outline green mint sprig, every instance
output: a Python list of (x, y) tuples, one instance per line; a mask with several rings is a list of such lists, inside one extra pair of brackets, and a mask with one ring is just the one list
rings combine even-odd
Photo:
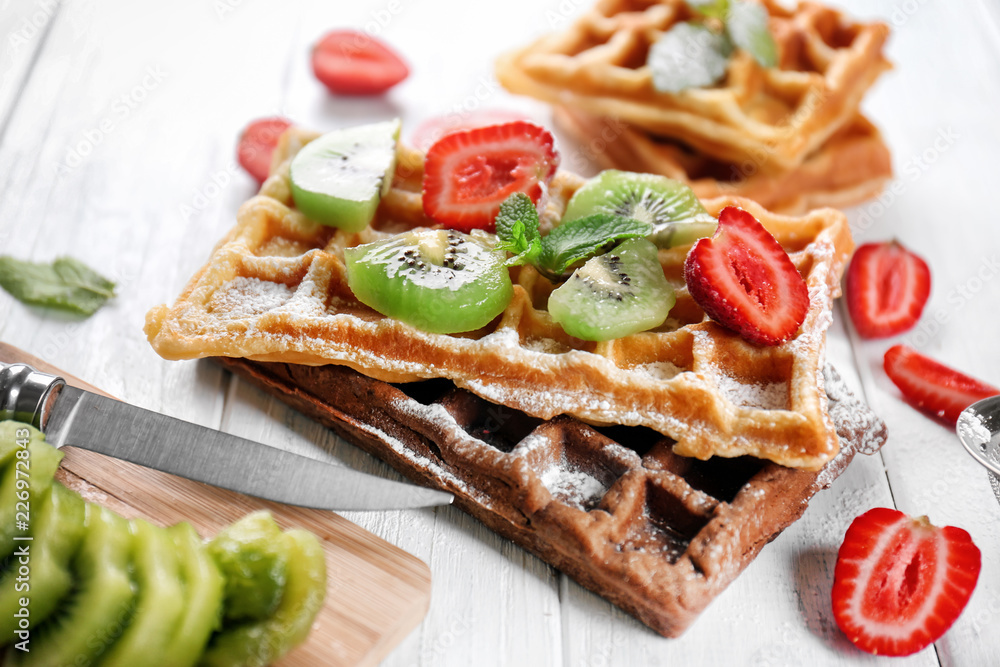
[(539, 218), (537, 210), (529, 197), (521, 193), (515, 193), (502, 203), (496, 220), (497, 248), (511, 252), (515, 255), (507, 260), (508, 265), (531, 264), (545, 277), (556, 282), (563, 279), (568, 269), (574, 264), (613, 247), (625, 239), (645, 237), (652, 233), (654, 226), (645, 222), (611, 214), (596, 214), (570, 222), (556, 228), (544, 237), (539, 234)]
[[(661, 92), (677, 93), (686, 89), (713, 85), (724, 78), (731, 54), (737, 48), (745, 50), (763, 67), (769, 68), (777, 65), (777, 47), (768, 29), (768, 12), (763, 6), (742, 0), (688, 0), (686, 4), (710, 22), (689, 21), (676, 24), (651, 46), (647, 63), (652, 71), (654, 88)], [(712, 23), (721, 23), (721, 30)]]
[(0, 256), (0, 286), (17, 299), (27, 304), (53, 308), (89, 317), (114, 296), (115, 283), (105, 278), (76, 259), (65, 257), (59, 258), (49, 264), (27, 262), (7, 256)]

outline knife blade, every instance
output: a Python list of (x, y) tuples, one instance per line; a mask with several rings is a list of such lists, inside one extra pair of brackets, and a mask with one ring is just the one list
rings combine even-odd
[(380, 478), (340, 466), (329, 464), (161, 414), (67, 385), (62, 378), (37, 371), (26, 364), (0, 364), (0, 420), (14, 419), (37, 426), (55, 448), (70, 446), (86, 449), (154, 469), (264, 499), (316, 509), (341, 510), (374, 510), (416, 508), (448, 504), (454, 499), (450, 493)]

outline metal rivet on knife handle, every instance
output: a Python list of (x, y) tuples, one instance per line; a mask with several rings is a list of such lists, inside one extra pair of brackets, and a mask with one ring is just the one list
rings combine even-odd
[(56, 395), (65, 384), (62, 378), (40, 372), (25, 364), (7, 364), (0, 362), (0, 420), (15, 420), (31, 424), (39, 429), (43, 428)]

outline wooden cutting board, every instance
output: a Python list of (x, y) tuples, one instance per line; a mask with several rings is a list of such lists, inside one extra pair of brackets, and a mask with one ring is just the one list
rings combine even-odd
[[(282, 667), (377, 665), (423, 618), (429, 606), (431, 575), (425, 563), (332, 512), (304, 509), (268, 502), (156, 471), (81, 449), (65, 448), (66, 455), (57, 474), (58, 479), (90, 501), (103, 505), (126, 517), (143, 517), (163, 527), (187, 520), (207, 539), (223, 527), (253, 511), (269, 509), (283, 528), (303, 527), (321, 538), (327, 555), (328, 586), (326, 600), (307, 641), (278, 664)], [(12, 346), (0, 343), (0, 361), (28, 363), (38, 370), (62, 376), (69, 384), (101, 394), (99, 390)]]

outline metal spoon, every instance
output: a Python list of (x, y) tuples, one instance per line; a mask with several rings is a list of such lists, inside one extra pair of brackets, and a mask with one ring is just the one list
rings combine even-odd
[(975, 459), (989, 471), (989, 480), (995, 495), (1000, 503), (1000, 395), (983, 399), (972, 404), (961, 413), (957, 422), (956, 430), (962, 444)]

